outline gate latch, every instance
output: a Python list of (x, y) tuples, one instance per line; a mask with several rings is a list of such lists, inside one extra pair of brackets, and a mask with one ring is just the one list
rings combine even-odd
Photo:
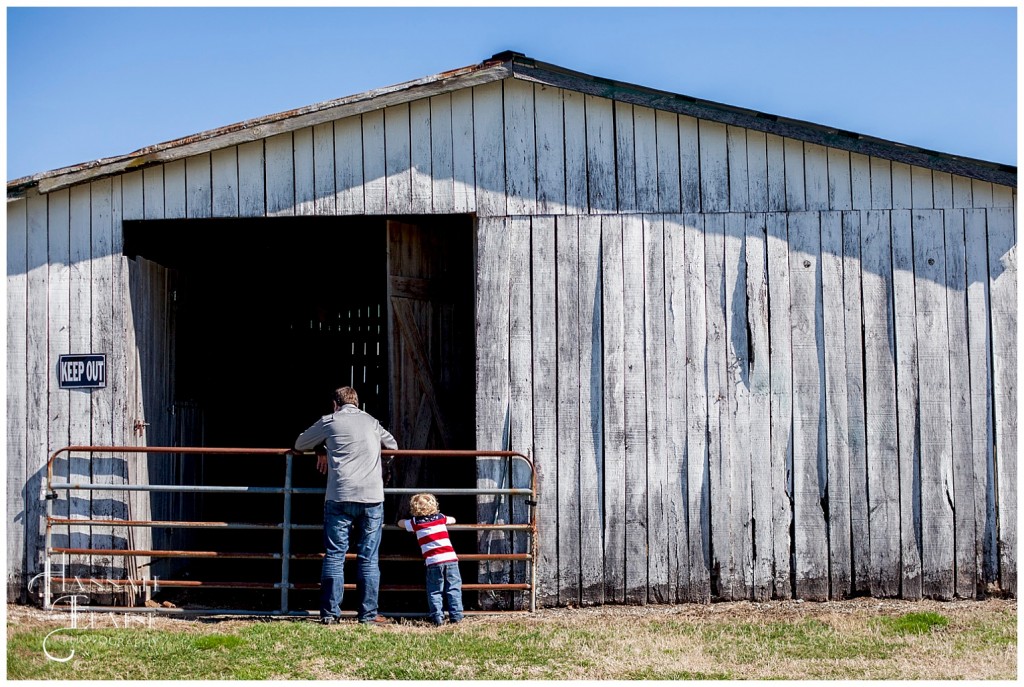
[(149, 425), (151, 424), (141, 419), (136, 419), (134, 423), (134, 430), (137, 435), (141, 435), (144, 431), (145, 427), (151, 426)]

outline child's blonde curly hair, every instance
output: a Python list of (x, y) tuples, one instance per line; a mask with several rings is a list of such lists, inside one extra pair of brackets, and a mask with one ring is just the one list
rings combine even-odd
[(421, 493), (412, 496), (410, 500), (410, 510), (413, 516), (420, 517), (434, 514), (439, 512), (439, 507), (437, 499), (433, 494), (425, 493)]

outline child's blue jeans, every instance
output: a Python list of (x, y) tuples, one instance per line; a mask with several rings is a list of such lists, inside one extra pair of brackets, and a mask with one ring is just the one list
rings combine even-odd
[(444, 623), (443, 602), (447, 603), (450, 622), (459, 622), (463, 617), (462, 592), (462, 582), (457, 561), (426, 566), (426, 581), (428, 608), (431, 620), (437, 625)]

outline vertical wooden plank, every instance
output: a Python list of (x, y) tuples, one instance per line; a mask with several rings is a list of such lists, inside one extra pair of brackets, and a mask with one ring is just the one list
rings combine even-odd
[(979, 572), (978, 587), (983, 590), (988, 582), (995, 582), (998, 576), (996, 533), (995, 480), (993, 410), (993, 384), (991, 361), (988, 255), (985, 210), (964, 210), (967, 271), (967, 308), (969, 347), (972, 449), (974, 472), (973, 499), (977, 541), (975, 555)]
[(803, 142), (795, 139), (785, 138), (783, 142), (785, 173), (785, 186), (786, 208), (790, 212), (803, 210), (807, 208), (806, 202), (804, 146)]
[(476, 179), (476, 211), (480, 216), (499, 215), (506, 215), (506, 192), (503, 111), (503, 83), (499, 81), (473, 87), (473, 133)]
[[(642, 211), (644, 207), (656, 207), (656, 201), (651, 203), (652, 188), (656, 196), (656, 144), (654, 126), (654, 111), (648, 108), (636, 107), (628, 103), (616, 101), (614, 105), (615, 138), (616, 146), (616, 174), (619, 213), (628, 213)], [(636, 133), (646, 126), (646, 130), (641, 132), (643, 137), (639, 140)], [(640, 199), (647, 199), (646, 206)]]
[(996, 184), (992, 184), (992, 207), (1013, 207), (1013, 187)]
[[(335, 206), (338, 214), (343, 215), (373, 213), (365, 209), (365, 180), (364, 167), (363, 116), (353, 116), (334, 122), (334, 132)], [(375, 149), (370, 161), (375, 182), (372, 208), (374, 212), (380, 212), (380, 186), (379, 181), (383, 162), (381, 154), (382, 146)], [(370, 119), (375, 123), (380, 123), (380, 112), (370, 114)], [(381, 144), (380, 138), (375, 138), (372, 143)]]
[(439, 213), (453, 213), (455, 208), (454, 187), (452, 113), (452, 101), (450, 92), (430, 98), (430, 137), (431, 169), (430, 180), (432, 187), (433, 211)]
[(793, 396), (792, 389), (792, 346), (788, 228), (785, 213), (772, 213), (767, 215), (767, 260), (769, 296), (770, 384), (771, 463), (772, 517), (773, 536), (772, 545), (773, 567), (772, 592), (773, 598), (788, 599), (793, 597), (791, 574), (792, 476), (792, 448), (794, 439), (792, 433)]
[(130, 220), (143, 219), (144, 215), (144, 194), (143, 171), (125, 173), (122, 177), (123, 215), (123, 220)]
[(826, 482), (825, 467), (821, 463), (825, 458), (823, 405), (825, 401), (824, 394), (823, 346), (819, 334), (822, 330), (820, 230), (818, 213), (790, 213), (789, 218), (793, 380), (793, 486), (795, 574), (796, 597), (807, 600), (824, 600), (828, 598), (828, 558), (826, 525), (821, 503)]
[(410, 107), (408, 102), (384, 108), (385, 207), (388, 214), (408, 214), (412, 207), (412, 185), (410, 123)]
[[(492, 334), (476, 338), (476, 446), (504, 446), (510, 408), (509, 347), (510, 300), (510, 262), (509, 219), (480, 218), (477, 223), (476, 250), (476, 321), (480, 330)], [(477, 459), (477, 488), (494, 488), (508, 483), (505, 460)], [(489, 495), (477, 497), (477, 522), (500, 523), (509, 521), (508, 500)], [(509, 551), (508, 540), (503, 532), (480, 532), (478, 539), (478, 551), (492, 553)], [(479, 576), (480, 581), (496, 582), (508, 580), (508, 568), (498, 561), (480, 563)], [(541, 574), (546, 578), (553, 573), (546, 565)], [(491, 605), (494, 599), (480, 599), (486, 605)]]
[(846, 364), (848, 449), (850, 462), (850, 510), (852, 574), (852, 593), (857, 594), (869, 594), (870, 566), (871, 561), (870, 546), (868, 484), (866, 442), (863, 315), (862, 310), (861, 211), (843, 212), (843, 287)]
[(211, 155), (208, 153), (190, 157), (185, 160), (186, 198), (186, 216), (190, 218), (206, 218), (212, 215)]
[(433, 208), (432, 153), (431, 122), (432, 116), (430, 99), (423, 98), (409, 103), (409, 132), (411, 152), (411, 212), (418, 214), (430, 214)]
[(234, 217), (239, 215), (238, 150), (235, 146), (234, 147), (213, 151), (211, 155), (212, 213), (213, 217)]
[(671, 212), (681, 212), (681, 177), (678, 115), (660, 110), (656, 112), (658, 194), (659, 210), (664, 213)]
[(782, 211), (786, 209), (786, 176), (784, 139), (774, 134), (768, 134), (766, 138), (768, 173), (768, 211)]
[(336, 195), (335, 136), (334, 122), (325, 122), (312, 127), (313, 145), (312, 151), (313, 159), (313, 214), (323, 216), (334, 216), (336, 212)]
[(768, 173), (766, 133), (748, 129), (746, 132), (749, 205), (749, 212), (766, 212), (768, 208)]
[(865, 210), (871, 208), (871, 173), (870, 160), (867, 156), (856, 153), (850, 153), (851, 181), (851, 199), (853, 210)]
[(891, 162), (891, 171), (892, 203), (893, 209), (908, 209), (912, 207), (912, 188), (910, 166), (904, 163), (896, 162)]
[(242, 217), (261, 217), (266, 215), (266, 193), (264, 151), (264, 142), (261, 140), (238, 145), (238, 214)]
[(993, 206), (993, 196), (992, 189), (993, 185), (989, 182), (986, 182), (976, 179), (971, 180), (973, 207), (983, 207), (987, 208)]
[(145, 219), (164, 219), (164, 166), (156, 166), (143, 169), (143, 206)]
[(705, 279), (706, 268), (704, 227), (705, 217), (699, 214), (687, 214), (683, 216), (684, 228), (685, 329), (686, 393), (686, 481), (689, 584), (684, 600), (707, 603), (711, 597), (712, 544), (711, 539), (711, 484), (710, 479), (708, 423), (709, 410), (707, 321)]
[[(642, 295), (643, 299), (642, 338), (643, 353), (638, 360), (643, 360), (645, 379), (641, 401), (646, 397), (645, 421), (646, 437), (646, 463), (644, 491), (646, 496), (647, 548), (646, 554), (647, 600), (653, 603), (668, 603), (674, 599), (670, 591), (669, 540), (679, 535), (670, 528), (669, 501), (671, 494), (667, 492), (672, 483), (669, 472), (672, 467), (667, 456), (668, 440), (666, 357), (665, 233), (663, 216), (643, 216), (642, 250), (644, 255)], [(673, 139), (672, 150), (678, 151), (677, 142)], [(678, 129), (673, 117), (673, 129)], [(627, 405), (627, 415), (632, 411)]]
[(684, 115), (679, 115), (679, 147), (682, 208), (684, 212), (693, 213), (700, 212), (701, 206), (699, 135), (699, 127), (697, 119)]
[(603, 419), (602, 338), (601, 219), (596, 216), (581, 216), (579, 220), (579, 340), (580, 344), (579, 377), (580, 463), (579, 468), (581, 597), (582, 604), (600, 604), (604, 602), (603, 563), (603, 515), (605, 511), (603, 497)]
[(952, 179), (953, 193), (953, 208), (969, 208), (973, 207), (972, 186), (972, 180), (968, 178), (957, 175), (953, 175)]
[(749, 327), (749, 416), (752, 537), (752, 598), (756, 601), (768, 601), (772, 595), (773, 531), (773, 517), (771, 461), (771, 397), (768, 278), (767, 267), (767, 215), (748, 213), (745, 218), (747, 323)]
[(580, 489), (580, 407), (579, 360), (580, 350), (579, 327), (579, 250), (578, 219), (574, 217), (558, 217), (556, 221), (555, 233), (556, 267), (556, 377), (558, 457), (557, 463), (557, 493), (558, 599), (560, 605), (578, 605), (581, 596), (580, 539), (581, 494)]
[(548, 526), (548, 536), (540, 536), (539, 569), (543, 571), (538, 590), (538, 601), (552, 606), (558, 602), (558, 537), (551, 528), (557, 528), (559, 498), (558, 466), (557, 409), (556, 248), (554, 219), (549, 217), (533, 218), (531, 243), (532, 263), (533, 399), (533, 416), (534, 458), (540, 480), (540, 502), (538, 514)]
[(476, 208), (476, 193), (475, 170), (473, 94), (472, 89), (466, 88), (451, 93), (452, 105), (453, 169), (454, 189), (454, 212), (473, 212)]
[(591, 211), (596, 213), (615, 212), (617, 208), (615, 176), (615, 137), (612, 101), (608, 99), (590, 95), (584, 96), (586, 124), (587, 180), (588, 204)]
[(316, 196), (315, 179), (314, 144), (313, 127), (306, 127), (293, 132), (294, 195), (294, 214), (302, 216), (315, 215), (315, 200)]
[(749, 197), (746, 140), (746, 130), (739, 127), (727, 126), (728, 167), (729, 179), (729, 209), (733, 212), (744, 212), (749, 209)]
[[(604, 467), (605, 543), (604, 562), (605, 602), (621, 603), (625, 600), (626, 548), (626, 466), (625, 443), (625, 400), (622, 395), (606, 392), (603, 398), (604, 438)], [(623, 236), (622, 217), (616, 216), (602, 219), (602, 271), (603, 389), (625, 389), (623, 266)]]
[[(71, 320), (70, 307), (71, 265), (69, 191), (65, 189), (48, 194), (48, 232), (47, 263), (48, 267), (46, 317), (48, 328), (46, 339), (48, 358), (45, 368), (48, 377), (53, 377), (49, 371), (57, 369), (59, 355), (71, 352), (70, 330)], [(47, 455), (70, 444), (70, 391), (59, 389), (54, 380), (47, 379), (48, 389), (46, 408), (48, 431)], [(53, 513), (63, 517), (72, 517), (71, 504), (79, 501), (81, 492), (61, 492), (53, 507)], [(54, 468), (54, 475), (71, 478), (73, 469), (78, 467), (78, 477), (82, 478), (78, 459), (72, 461), (70, 457)], [(81, 543), (80, 530), (69, 527), (62, 532), (58, 529), (55, 533), (58, 542), (61, 534), (66, 535), (66, 541)], [(84, 572), (73, 566), (72, 574)], [(160, 198), (162, 206), (162, 177), (161, 173)]]
[(266, 159), (266, 204), (268, 216), (291, 216), (295, 214), (295, 180), (293, 142), (293, 136), (290, 131), (267, 138), (264, 143)]
[(508, 215), (530, 215), (537, 213), (537, 185), (536, 181), (537, 167), (536, 139), (534, 115), (534, 87), (532, 83), (510, 78), (505, 84), (504, 102), (505, 178), (508, 208)]
[(953, 208), (952, 174), (933, 170), (932, 173), (932, 194), (935, 208)]
[(870, 169), (871, 209), (889, 209), (893, 208), (892, 195), (892, 179), (890, 161), (878, 158), (873, 157), (869, 158)]
[(896, 596), (900, 591), (900, 465), (891, 458), (898, 454), (895, 364), (895, 345), (893, 299), (893, 261), (890, 232), (890, 213), (870, 211), (864, 215), (861, 237), (863, 315), (864, 320), (866, 436), (870, 543), (870, 591), (873, 596)]
[(707, 120), (698, 120), (699, 135), (701, 211), (705, 213), (727, 211), (729, 207), (727, 138), (725, 125)]
[(548, 86), (536, 84), (534, 94), (537, 170), (537, 211), (542, 214), (564, 214), (566, 207), (566, 148), (568, 144), (565, 134), (565, 122), (563, 118), (562, 90)]
[(909, 211), (900, 210), (891, 213), (893, 288), (896, 366), (901, 544), (902, 595), (906, 598), (921, 598), (920, 540), (921, 514), (920, 467), (921, 463), (918, 406), (918, 343), (916, 335), (916, 312), (911, 217)]
[(817, 144), (805, 143), (804, 147), (805, 151), (805, 201), (807, 210), (829, 210), (829, 190), (828, 157), (826, 148)]
[(28, 437), (28, 351), (27, 347), (28, 303), (28, 239), (27, 200), (8, 201), (6, 229), (7, 287), (6, 368), (8, 414), (6, 419), (7, 459), (7, 506), (6, 521), (7, 543), (7, 598), (9, 603), (21, 600), (27, 575), (26, 549), (30, 502), (27, 455)]
[(562, 93), (563, 101), (564, 131), (565, 211), (569, 214), (585, 214), (589, 211), (588, 198), (587, 155), (587, 124), (583, 94), (565, 89)]
[(933, 185), (932, 170), (924, 167), (914, 166), (911, 169), (912, 201), (912, 207), (917, 208), (928, 208), (937, 207), (933, 195)]
[[(47, 335), (48, 323), (49, 268), (48, 257), (48, 195), (39, 195), (26, 198), (27, 249), (26, 352), (27, 401), (26, 406), (26, 475), (28, 480), (25, 491), (26, 520), (25, 524), (26, 558), (26, 575), (32, 575), (41, 569), (39, 552), (44, 544), (45, 521), (43, 477), (50, 443), (48, 413), (49, 385), (52, 379), (48, 358), (49, 352)], [(140, 215), (141, 211), (141, 172), (137, 172), (133, 178), (137, 181)]]
[[(852, 575), (851, 552), (850, 427), (847, 356), (844, 294), (843, 217), (842, 212), (823, 212), (821, 216), (821, 246), (822, 302), (825, 368), (825, 403), (827, 454), (827, 511), (830, 598), (841, 599), (850, 596)], [(854, 530), (860, 537), (863, 530)]]
[[(68, 333), (69, 353), (92, 353), (91, 298), (92, 279), (91, 262), (91, 189), (87, 183), (70, 187), (69, 219), (70, 239), (69, 309), (70, 325)], [(69, 392), (68, 416), (70, 444), (92, 445), (91, 390), (74, 390)], [(88, 491), (70, 491), (72, 518), (89, 519), (94, 494)], [(70, 455), (71, 473), (75, 479), (91, 480), (93, 464), (88, 453)], [(71, 536), (75, 547), (87, 548), (91, 546), (91, 527), (71, 527)], [(89, 572), (90, 558), (75, 556), (71, 561), (81, 563), (84, 572)], [(184, 162), (180, 166), (182, 186), (184, 181)], [(182, 211), (184, 204), (184, 194), (182, 187), (181, 201)]]
[(168, 219), (180, 219), (186, 217), (186, 193), (185, 160), (175, 160), (164, 165), (164, 217)]
[[(993, 208), (987, 212), (991, 321), (992, 362), (995, 421), (995, 457), (997, 490), (999, 578), (1000, 587), (1007, 593), (1016, 594), (1017, 457), (1016, 453), (1017, 431), (1017, 353), (1016, 324), (1017, 306), (1017, 271), (1014, 217), (1010, 208)], [(975, 201), (979, 195), (975, 185)]]
[(733, 562), (733, 598), (748, 599), (752, 596), (753, 572), (751, 489), (750, 420), (749, 416), (750, 394), (749, 343), (746, 293), (745, 214), (731, 213), (725, 216), (724, 252), (725, 360), (727, 374), (726, 395), (727, 408), (724, 420), (724, 431), (730, 440), (722, 448), (729, 451), (730, 475), (728, 479), (732, 506), (731, 521), (732, 533), (730, 558)]
[[(619, 163), (621, 168), (624, 160), (628, 160), (628, 166), (635, 168), (635, 179), (630, 183), (634, 188), (634, 197), (627, 197), (623, 204), (623, 213), (631, 203), (639, 212), (658, 212), (658, 146), (656, 114), (653, 109), (637, 106), (632, 108), (632, 123), (630, 148), (619, 153)], [(617, 127), (626, 128), (627, 124), (621, 118), (617, 120)]]
[(971, 373), (968, 352), (969, 333), (967, 313), (967, 262), (963, 211), (950, 209), (943, 213), (945, 256), (945, 290), (948, 321), (952, 472), (955, 556), (955, 596), (962, 598), (975, 598), (978, 583), (983, 577), (979, 566), (974, 494), (975, 473), (972, 452)]
[[(511, 402), (509, 427), (510, 449), (533, 458), (533, 390), (531, 302), (531, 223), (528, 217), (512, 218), (509, 225), (510, 259), (510, 329), (509, 333), (510, 367), (510, 394)], [(511, 520), (516, 524), (529, 522), (530, 508), (521, 497), (513, 497)], [(530, 471), (519, 459), (512, 462), (513, 487), (528, 484), (530, 480)], [(530, 538), (523, 533), (515, 533), (513, 540), (513, 553), (532, 553)], [(527, 581), (526, 564), (514, 563), (513, 582)], [(549, 533), (553, 524), (549, 515), (544, 522), (544, 531)], [(544, 514), (553, 514), (552, 509), (547, 508)]]
[[(663, 494), (668, 548), (668, 595), (667, 602), (677, 602), (690, 599), (690, 584), (688, 507), (687, 418), (687, 311), (685, 233), (685, 223), (682, 215), (666, 215), (664, 219), (664, 356), (666, 396), (665, 415), (665, 482)], [(700, 528), (700, 511), (698, 503), (696, 527)], [(653, 428), (654, 424), (649, 418), (648, 426)]]
[(853, 208), (852, 199), (851, 165), (849, 152), (833, 148), (827, 148), (828, 183), (828, 208), (835, 210), (849, 210)]
[[(387, 210), (386, 177), (385, 124), (383, 109), (362, 114), (362, 185), (364, 210), (365, 214), (385, 214)], [(337, 179), (339, 194), (342, 187), (341, 179)], [(339, 208), (343, 205), (339, 196)], [(338, 144), (336, 138), (336, 149)]]

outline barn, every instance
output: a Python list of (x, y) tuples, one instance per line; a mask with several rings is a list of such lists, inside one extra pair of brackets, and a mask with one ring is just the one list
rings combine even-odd
[[(196, 549), (277, 550), (256, 531), (179, 531), (130, 523), (183, 520), (262, 522), (279, 516), (280, 496), (132, 492), (132, 484), (281, 486), (281, 456), (70, 451), (52, 462), (56, 477), (110, 489), (50, 491), (47, 460), (63, 446), (285, 448), (328, 406), (329, 389), (351, 382), (404, 449), (511, 450), (527, 455), (536, 467), (538, 496), (480, 494), (459, 507), (463, 518), (498, 527), (464, 536), (460, 551), (521, 555), (463, 563), (478, 581), (530, 585), (525, 559), (536, 565), (534, 592), (541, 605), (886, 597), (972, 598), (1016, 591), (1016, 168), (903, 145), (843, 130), (603, 79), (505, 51), (471, 67), (265, 117), (108, 158), (9, 181), (7, 211), (7, 598), (34, 599), (48, 550), (74, 553), (81, 575), (118, 580), (238, 575), (239, 562), (110, 552)], [(398, 469), (404, 486), (529, 487), (528, 463), (485, 458), (411, 461)], [(295, 533), (293, 551), (318, 551), (316, 496), (294, 514), (311, 531)], [(88, 365), (105, 364), (103, 386), (66, 388)], [(317, 563), (296, 559), (292, 578), (317, 581)], [(296, 456), (296, 483), (316, 485), (311, 464)], [(536, 548), (513, 525), (527, 522), (535, 507)], [(265, 560), (244, 566), (256, 580)]]

